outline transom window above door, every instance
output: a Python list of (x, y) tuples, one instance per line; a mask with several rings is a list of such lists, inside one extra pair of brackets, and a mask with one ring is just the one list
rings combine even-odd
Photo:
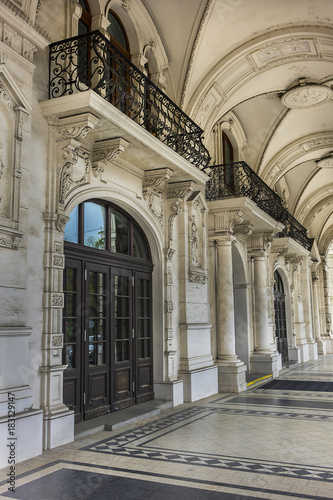
[(116, 253), (147, 260), (151, 260), (148, 243), (144, 234), (139, 226), (129, 215), (115, 207), (111, 204), (94, 201), (87, 201), (74, 208), (66, 225), (64, 238), (65, 242), (107, 252)]

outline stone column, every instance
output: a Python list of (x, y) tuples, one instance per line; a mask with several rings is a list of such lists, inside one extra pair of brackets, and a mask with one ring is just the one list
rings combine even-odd
[(235, 238), (231, 234), (216, 240), (217, 248), (217, 290), (218, 302), (217, 306), (218, 348), (218, 354), (217, 359), (225, 361), (239, 361), (236, 355), (234, 309), (233, 279), (232, 258), (232, 245)]
[(218, 379), (219, 392), (240, 392), (246, 390), (246, 367), (236, 354), (235, 318), (234, 305), (233, 275), (232, 256), (232, 245), (235, 240), (234, 236), (227, 234), (216, 239), (217, 256), (216, 254), (217, 264), (217, 351)]
[(266, 257), (264, 252), (253, 256), (254, 280), (254, 319), (255, 329), (256, 351), (267, 353), (272, 351), (272, 340), (268, 326), (269, 321), (268, 312), (268, 303), (266, 269)]
[(254, 335), (254, 350), (250, 358), (251, 373), (278, 376), (279, 370), (279, 353), (277, 353), (274, 333), (269, 321), (269, 316), (268, 301), (269, 297), (267, 261), (268, 255), (267, 251), (269, 247), (270, 235), (263, 234), (256, 234), (251, 237), (251, 251), (250, 249), (252, 268), (252, 284), (253, 288), (252, 292), (253, 302), (252, 311), (253, 315)]

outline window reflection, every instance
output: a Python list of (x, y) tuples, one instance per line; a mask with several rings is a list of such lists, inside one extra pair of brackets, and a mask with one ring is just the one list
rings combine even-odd
[(130, 256), (141, 259), (150, 260), (150, 253), (145, 236), (140, 227), (128, 216), (124, 213), (110, 205), (91, 201), (83, 203), (75, 208), (72, 212), (65, 229), (65, 241), (78, 244), (100, 250), (106, 250), (116, 253)]
[(123, 214), (112, 208), (111, 215), (111, 219), (110, 223), (111, 229), (111, 251), (114, 252), (128, 255), (130, 247), (129, 242), (129, 221), (127, 217)]
[(100, 205), (90, 202), (84, 203), (84, 245), (100, 249), (105, 249), (105, 222), (106, 210), (105, 206)]
[(75, 243), (77, 244), (79, 241), (78, 234), (79, 236), (78, 220), (79, 212), (79, 208), (77, 205), (73, 210), (70, 215), (70, 218), (66, 225), (65, 229), (65, 233), (64, 240), (68, 242)]

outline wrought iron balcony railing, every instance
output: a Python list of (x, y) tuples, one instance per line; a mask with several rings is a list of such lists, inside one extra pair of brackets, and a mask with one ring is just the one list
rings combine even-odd
[(50, 49), (50, 63), (49, 97), (53, 98), (84, 91), (91, 89), (97, 93), (135, 121), (199, 169), (207, 166), (211, 157), (202, 142), (202, 129), (193, 121), (162, 91), (142, 72), (121, 54), (113, 44), (99, 30), (90, 33), (51, 44)]
[(206, 198), (208, 201), (224, 199), (228, 197), (247, 197), (255, 202), (257, 206), (277, 221), (282, 223), (285, 227), (280, 234), (281, 237), (290, 237), (310, 251), (311, 246), (311, 242), (307, 235), (307, 231), (288, 211), (283, 205), (282, 200), (245, 162), (236, 162), (227, 164), (207, 167), (203, 170), (211, 177), (206, 185)]

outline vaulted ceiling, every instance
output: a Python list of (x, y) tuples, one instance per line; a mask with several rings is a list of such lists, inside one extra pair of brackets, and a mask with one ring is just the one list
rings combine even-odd
[(309, 229), (309, 236), (317, 239), (322, 254), (333, 237), (333, 160), (330, 155), (333, 150), (333, 5), (332, 0), (280, 0), (276, 2), (265, 0), (152, 0), (142, 0), (157, 27), (169, 59), (169, 93), (203, 129), (208, 147), (210, 146), (210, 134), (215, 123), (231, 112), (240, 124), (245, 135), (243, 149), (246, 153), (244, 158), (263, 179), (284, 198), (290, 211)]

